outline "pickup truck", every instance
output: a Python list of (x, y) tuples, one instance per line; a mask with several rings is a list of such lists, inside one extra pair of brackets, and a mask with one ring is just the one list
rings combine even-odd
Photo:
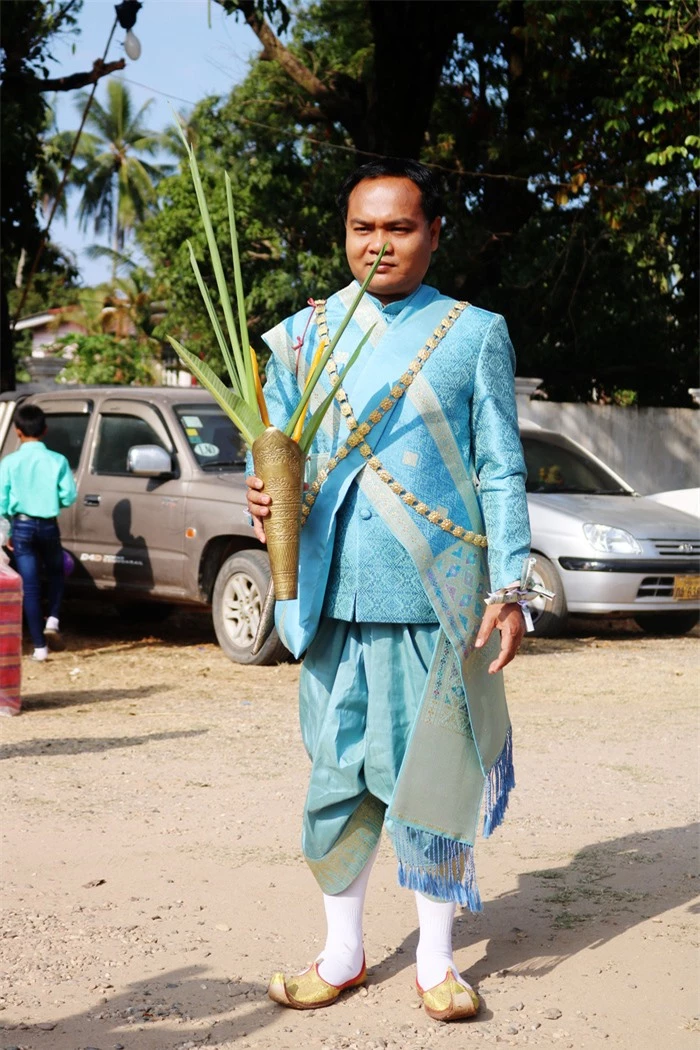
[(287, 652), (274, 631), (256, 657), (250, 653), (269, 577), (269, 562), (248, 521), (245, 491), (245, 445), (235, 427), (206, 391), (196, 388), (71, 387), (54, 391), (0, 396), (0, 456), (13, 452), (19, 443), (11, 419), (19, 400), (39, 405), (47, 415), (46, 446), (67, 456), (79, 491), (75, 504), (62, 512), (59, 521), (63, 546), (74, 558), (75, 568), (68, 579), (66, 596), (114, 601), (126, 615), (137, 612), (155, 619), (174, 604), (209, 604), (218, 643), (229, 658), (238, 663), (267, 664), (283, 660)]

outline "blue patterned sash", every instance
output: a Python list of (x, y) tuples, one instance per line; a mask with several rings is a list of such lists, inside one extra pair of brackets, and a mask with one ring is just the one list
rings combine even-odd
[(413, 559), (441, 625), (422, 701), (385, 821), (399, 858), (399, 881), (403, 885), (443, 899), (452, 899), (477, 911), (481, 906), (475, 875), (473, 850), (483, 798), (486, 794), (483, 833), (488, 836), (503, 820), (514, 778), (510, 726), (502, 674), (489, 675), (488, 667), (499, 651), (499, 638), (493, 636), (481, 650), (473, 647), (485, 609), (484, 598), (489, 588), (485, 550), (457, 540), (435, 558), (401, 500), (369, 470), (360, 479), (360, 488)]

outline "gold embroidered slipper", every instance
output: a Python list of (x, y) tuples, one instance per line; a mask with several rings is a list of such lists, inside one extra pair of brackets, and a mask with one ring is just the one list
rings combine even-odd
[(343, 991), (365, 984), (367, 974), (364, 956), (362, 966), (357, 976), (339, 986), (328, 983), (319, 975), (317, 961), (301, 973), (288, 979), (281, 973), (275, 973), (270, 980), (267, 994), (272, 1001), (292, 1009), (303, 1010), (317, 1009), (331, 1005)]
[(416, 980), (416, 986), (418, 993), (422, 1000), (426, 1013), (433, 1019), (447, 1022), (465, 1019), (474, 1016), (478, 1012), (480, 1001), (476, 992), (469, 986), (457, 980), (452, 970), (448, 969), (444, 980), (439, 984), (424, 991)]

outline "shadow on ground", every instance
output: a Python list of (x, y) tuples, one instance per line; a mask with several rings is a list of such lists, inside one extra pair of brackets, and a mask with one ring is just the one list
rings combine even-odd
[[(463, 915), (456, 925), (455, 948), (483, 940), (489, 929), (504, 931), (491, 936), (484, 954), (471, 968), (467, 976), (476, 986), (489, 975), (505, 971), (514, 976), (536, 976), (551, 971), (563, 961), (582, 951), (595, 951), (591, 966), (605, 966), (606, 956), (600, 949), (634, 925), (694, 901), (696, 894), (698, 824), (637, 833), (583, 847), (567, 866), (521, 874), (518, 889), (487, 903), (484, 915)], [(111, 996), (109, 986), (95, 992), (95, 1003), (88, 1011), (55, 1021), (50, 1013), (32, 1026), (8, 1026), (12, 1042), (23, 1044), (28, 1033), (35, 1038), (32, 1048), (113, 1045), (139, 1046), (139, 1031), (148, 1032), (148, 1046), (154, 1050), (172, 1050), (191, 1040), (196, 1044), (234, 1042), (245, 1037), (251, 1038), (285, 1015), (265, 997), (265, 986), (239, 975), (225, 980), (211, 980), (204, 965), (163, 972), (160, 976), (132, 983), (124, 993)], [(370, 968), (370, 983), (378, 986), (413, 965), (417, 934), (414, 930), (388, 958)], [(478, 1025), (494, 1017), (485, 1001), (479, 1014), (469, 1025)], [(244, 959), (235, 966), (238, 973), (245, 970)], [(657, 888), (652, 894), (641, 888), (649, 884)]]
[(216, 645), (216, 639), (209, 609), (205, 607), (178, 607), (169, 612), (167, 608), (156, 603), (140, 607), (136, 616), (128, 609), (119, 609), (106, 602), (92, 603), (74, 600), (65, 602), (62, 617), (62, 625), (69, 650), (79, 653), (116, 646), (136, 649), (153, 644), (168, 646)]
[[(104, 600), (96, 603), (73, 599), (65, 603), (63, 618), (64, 634), (70, 651), (83, 656), (101, 650), (136, 652), (154, 646), (184, 648), (218, 646), (208, 607), (187, 606), (168, 609), (156, 603), (141, 605), (138, 616), (132, 617), (126, 609), (119, 610)], [(535, 656), (544, 652), (561, 652), (612, 644), (618, 641), (631, 641), (655, 637), (643, 632), (633, 620), (572, 617), (561, 636), (554, 638), (534, 638), (526, 635), (521, 650), (521, 656)], [(692, 637), (700, 637), (700, 626), (691, 631)], [(659, 635), (667, 641), (669, 636)]]
[[(456, 950), (490, 937), (484, 955), (473, 964), (467, 976), (475, 985), (491, 974), (507, 971), (516, 976), (537, 976), (550, 972), (565, 960), (583, 951), (599, 952), (607, 943), (642, 922), (688, 904), (688, 915), (697, 913), (698, 824), (642, 832), (582, 847), (568, 865), (520, 874), (518, 888), (486, 903), (484, 912), (476, 915), (465, 912), (457, 919), (454, 943)], [(391, 955), (372, 969), (373, 981), (380, 984), (413, 965), (419, 931), (414, 930)], [(600, 952), (590, 964), (602, 967), (606, 964), (605, 952)], [(476, 1020), (489, 1020), (489, 1009), (483, 1009)]]
[(148, 697), (164, 692), (171, 687), (168, 683), (161, 683), (139, 688), (130, 688), (126, 689), (114, 688), (51, 691), (29, 696), (23, 698), (22, 707), (23, 712), (65, 708), (96, 703), (104, 703), (128, 700), (136, 703)]
[(110, 997), (108, 987), (88, 1012), (57, 1020), (49, 1014), (33, 1025), (7, 1026), (3, 1042), (8, 1042), (7, 1034), (13, 1032), (11, 1043), (24, 1046), (28, 1036), (33, 1038), (32, 1048), (96, 1047), (120, 1044), (136, 1048), (140, 1046), (141, 1032), (148, 1031), (148, 1046), (154, 1050), (172, 1050), (187, 1043), (232, 1042), (260, 1031), (281, 1015), (278, 1008), (266, 998), (266, 987), (237, 977), (226, 980), (210, 980), (206, 966), (194, 966), (166, 972), (155, 978), (132, 983), (124, 993)]
[[(645, 632), (631, 619), (605, 618), (570, 617), (561, 635), (553, 638), (543, 638), (526, 635), (519, 652), (519, 656), (536, 656), (542, 653), (561, 652), (571, 652), (581, 649), (612, 645), (617, 642), (630, 642), (659, 639), (667, 642), (677, 640), (678, 636)], [(700, 638), (700, 627), (695, 627), (688, 635), (694, 638)]]
[(102, 752), (122, 748), (134, 747), (161, 741), (188, 738), (209, 732), (203, 729), (154, 733), (141, 736), (128, 736), (107, 738), (102, 737), (38, 739), (22, 741), (0, 748), (0, 759), (60, 756)]

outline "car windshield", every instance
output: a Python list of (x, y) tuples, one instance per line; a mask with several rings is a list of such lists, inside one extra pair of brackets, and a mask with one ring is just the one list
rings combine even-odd
[(521, 434), (527, 470), (526, 490), (531, 493), (574, 493), (604, 495), (632, 495), (629, 490), (622, 487), (615, 477), (583, 451), (562, 437), (553, 439), (548, 436)]
[(245, 467), (246, 448), (242, 437), (229, 418), (216, 404), (183, 404), (175, 406), (175, 413), (199, 467), (206, 471), (241, 470)]

